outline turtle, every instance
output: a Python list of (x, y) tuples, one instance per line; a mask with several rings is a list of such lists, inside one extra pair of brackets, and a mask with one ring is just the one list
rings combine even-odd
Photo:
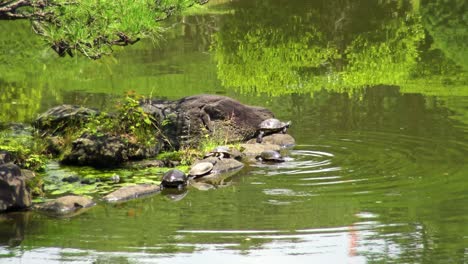
[(229, 158), (234, 155), (233, 154), (228, 146), (219, 146), (217, 147), (216, 147), (205, 155), (204, 158), (213, 157), (217, 157), (220, 159), (225, 158)]
[(257, 160), (269, 162), (284, 162), (284, 158), (282, 156), (278, 151), (271, 150), (268, 150), (261, 152), (261, 154), (257, 156), (256, 157)]
[(208, 174), (212, 171), (214, 165), (210, 162), (200, 162), (194, 165), (193, 165), (189, 172), (189, 175), (195, 178), (196, 178), (204, 176)]
[(161, 189), (168, 188), (176, 188), (180, 190), (182, 190), (187, 184), (188, 177), (186, 176), (184, 172), (181, 171), (176, 169), (173, 169), (168, 171), (164, 174), (160, 185)]
[(286, 122), (283, 122), (275, 118), (270, 118), (261, 122), (258, 127), (257, 133), (257, 137), (256, 141), (257, 143), (261, 143), (264, 135), (272, 134), (281, 132), (281, 133), (285, 134), (291, 123), (290, 121)]

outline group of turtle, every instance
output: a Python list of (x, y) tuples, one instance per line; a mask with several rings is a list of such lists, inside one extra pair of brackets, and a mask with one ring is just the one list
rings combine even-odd
[[(214, 166), (213, 162), (205, 161), (197, 163), (191, 167), (188, 175), (181, 171), (176, 169), (168, 170), (163, 176), (161, 184), (161, 189), (174, 188), (181, 190), (185, 188), (189, 179), (196, 179), (211, 174), (213, 170)], [(256, 143), (261, 143), (263, 139), (263, 136), (278, 133), (286, 133), (287, 128), (290, 126), (290, 122), (283, 122), (274, 118), (270, 118), (261, 122), (257, 131)], [(226, 146), (218, 146), (204, 156), (204, 160), (213, 157), (220, 159), (231, 158), (238, 159), (242, 159), (242, 153), (236, 149), (232, 149)], [(272, 150), (262, 151), (262, 153), (254, 158), (263, 162), (284, 162), (283, 156), (277, 151)]]

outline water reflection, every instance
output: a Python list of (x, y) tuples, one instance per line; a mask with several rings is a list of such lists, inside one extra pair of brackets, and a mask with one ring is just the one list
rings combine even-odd
[[(468, 184), (466, 180), (468, 148), (466, 137), (468, 126), (466, 80), (460, 46), (448, 25), (460, 26), (459, 1), (454, 0), (452, 6), (441, 2), (395, 1), (290, 1), (269, 1), (236, 1), (223, 7), (236, 12), (188, 17), (171, 32), (174, 45), (156, 48), (146, 43), (129, 49), (114, 61), (91, 63), (80, 61), (52, 62), (42, 58), (41, 64), (18, 62), (22, 69), (1, 71), (0, 121), (22, 121), (32, 119), (37, 111), (63, 102), (83, 104), (103, 108), (115, 95), (134, 88), (142, 94), (172, 99), (203, 92), (227, 94), (247, 104), (263, 106), (272, 110), (278, 118), (294, 122), (290, 132), (299, 143), (284, 163), (274, 165), (257, 163), (248, 166), (235, 176), (218, 179), (205, 185), (206, 192), (190, 187), (188, 192), (166, 196), (160, 195), (117, 205), (101, 204), (72, 219), (52, 219), (34, 215), (0, 219), (0, 254), (10, 261), (54, 263), (66, 261), (187, 263), (186, 261), (235, 263), (264, 261), (281, 264), (285, 261), (331, 263), (463, 263), (467, 261), (468, 213)], [(132, 171), (118, 174), (143, 180), (157, 180), (155, 175)], [(68, 170), (57, 165), (54, 171), (62, 176)], [(94, 176), (96, 172), (82, 169), (82, 173)], [(10, 36), (16, 30), (2, 28)], [(213, 32), (217, 42), (208, 43)]]
[(31, 213), (11, 213), (7, 214), (0, 215), (0, 246), (5, 246), (5, 248), (13, 248), (20, 245), (24, 238), (25, 230), (29, 224), (31, 217)]

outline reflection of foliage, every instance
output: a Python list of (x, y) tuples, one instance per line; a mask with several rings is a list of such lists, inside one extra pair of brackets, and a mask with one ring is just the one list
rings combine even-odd
[(22, 122), (33, 120), (40, 107), (40, 100), (42, 96), (42, 89), (27, 89), (23, 87), (17, 87), (13, 84), (3, 83), (0, 80), (0, 103), (1, 107), (0, 116), (0, 122), (9, 122), (11, 121)]
[[(239, 11), (232, 19), (227, 19), (229, 25), (235, 27), (224, 29), (217, 34), (216, 57), (219, 68), (218, 74), (225, 85), (239, 87), (248, 91), (258, 89), (275, 95), (275, 90), (288, 88), (291, 93), (296, 87), (300, 87), (303, 80), (303, 74), (323, 70), (325, 64), (329, 61), (337, 58), (337, 52), (335, 48), (327, 46), (323, 34), (313, 25), (299, 16), (292, 16), (281, 22), (285, 27), (272, 22), (270, 17), (250, 22), (249, 18), (258, 16), (253, 15), (251, 9)], [(255, 10), (259, 8), (265, 12), (264, 8), (271, 8), (268, 12), (279, 13), (269, 6), (255, 7)], [(237, 23), (236, 17), (241, 20), (246, 19), (247, 26)], [(241, 25), (243, 28), (235, 28), (237, 25)], [(318, 14), (310, 14), (311, 18)]]
[(463, 0), (453, 0), (445, 1), (437, 0), (435, 1), (423, 1), (427, 2), (422, 5), (421, 11), (423, 18), (424, 25), (434, 40), (434, 48), (439, 48), (444, 52), (446, 56), (455, 61), (466, 70), (468, 70), (468, 53), (467, 49), (468, 37), (468, 17), (466, 13), (467, 7), (467, 1)]
[[(409, 78), (411, 71), (415, 66), (419, 56), (418, 47), (424, 37), (424, 33), (417, 17), (415, 17), (414, 22), (399, 20), (394, 21), (397, 25), (384, 25), (382, 29), (364, 35), (360, 35), (346, 48), (346, 57), (348, 61), (348, 65), (343, 73), (343, 79), (344, 85), (354, 87), (368, 85), (374, 85), (383, 83), (388, 84), (400, 84)], [(371, 40), (381, 34), (386, 37), (381, 41)]]
[[(323, 88), (338, 91), (352, 91), (363, 87), (384, 84), (404, 86), (410, 84), (406, 91), (417, 85), (419, 92), (433, 91), (446, 81), (427, 73), (427, 69), (434, 69), (436, 64), (441, 63), (438, 73), (451, 80), (452, 85), (463, 86), (463, 73), (460, 77), (460, 70), (453, 66), (453, 62), (442, 56), (438, 58), (427, 56), (428, 50), (424, 45), (429, 37), (425, 34), (420, 15), (410, 10), (411, 5), (407, 2), (383, 1), (378, 4), (373, 1), (362, 0), (352, 4), (338, 4), (334, 1), (318, 4), (306, 5), (293, 1), (279, 12), (270, 7), (279, 4), (272, 0), (265, 0), (253, 8), (242, 8), (233, 15), (225, 18), (224, 27), (217, 35), (215, 46), (219, 77), (225, 86), (237, 88), (244, 93), (266, 93), (273, 95), (296, 93), (309, 93)], [(372, 6), (373, 12), (369, 13), (368, 6)], [(425, 85), (430, 77), (431, 85)], [(463, 93), (463, 88), (456, 91)], [(332, 6), (341, 8), (326, 8)]]

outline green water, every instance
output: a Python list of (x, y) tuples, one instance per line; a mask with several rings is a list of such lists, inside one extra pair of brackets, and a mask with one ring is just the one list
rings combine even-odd
[[(290, 131), (297, 141), (286, 162), (278, 165), (249, 164), (237, 174), (225, 180), (228, 186), (203, 192), (190, 187), (184, 199), (174, 201), (160, 195), (116, 205), (101, 203), (80, 215), (66, 219), (51, 218), (32, 212), (0, 216), (0, 263), (258, 263), (262, 261), (270, 263), (421, 263), (468, 263), (468, 140), (468, 110), (466, 5), (464, 1), (309, 1), (215, 1), (199, 14), (176, 19), (170, 24), (162, 42), (157, 45), (144, 42), (124, 49), (100, 61), (89, 61), (82, 58), (58, 58), (36, 38), (32, 37), (27, 24), (19, 21), (0, 23), (0, 52), (0, 122), (27, 122), (49, 107), (62, 103), (73, 103), (105, 109), (113, 106), (113, 100), (129, 90), (148, 96), (175, 99), (194, 94), (212, 93), (230, 96), (248, 104), (267, 107), (282, 119), (293, 121)], [(51, 163), (46, 174), (51, 177), (68, 170)]]

